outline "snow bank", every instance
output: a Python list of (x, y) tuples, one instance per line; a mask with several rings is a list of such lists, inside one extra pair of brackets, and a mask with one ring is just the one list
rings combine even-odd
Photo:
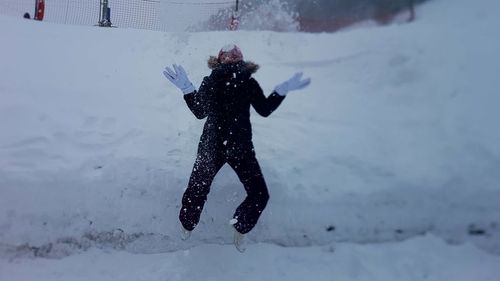
[(323, 281), (332, 280), (377, 281), (421, 280), (436, 281), (448, 280), (461, 281), (481, 281), (498, 280), (500, 273), (497, 265), (500, 261), (500, 257), (490, 256), (471, 245), (453, 246), (445, 244), (442, 240), (432, 236), (424, 236), (400, 243), (393, 243), (370, 245), (340, 244), (333, 246), (298, 248), (285, 248), (267, 244), (255, 244), (242, 255), (229, 246), (205, 244), (189, 250), (158, 254), (132, 254), (125, 252), (105, 251), (94, 249), (87, 252), (62, 259), (35, 259), (17, 260), (8, 264), (0, 262), (0, 279), (5, 276), (7, 280), (68, 281), (78, 280), (123, 281), (155, 281), (165, 280), (174, 281), (197, 280), (223, 281), (230, 280), (250, 281), (257, 280), (278, 280), (297, 281), (310, 280)]
[(140, 253), (173, 251), (207, 243), (226, 243), (230, 241), (228, 222), (245, 193), (236, 176), (227, 166), (217, 176), (200, 224), (189, 243), (181, 243), (178, 238), (177, 214), (181, 197), (188, 180), (203, 122), (195, 119), (185, 105), (181, 93), (160, 74), (166, 64), (182, 63), (196, 85), (209, 73), (205, 60), (225, 44), (233, 42), (240, 46), (246, 58), (262, 65), (255, 77), (268, 94), (278, 82), (301, 70), (313, 79), (311, 86), (304, 91), (291, 93), (272, 116), (266, 119), (253, 114), (254, 144), (271, 193), (271, 201), (250, 239), (288, 246), (325, 245), (333, 241), (374, 242), (398, 240), (430, 232), (453, 242), (471, 241), (489, 251), (500, 253), (500, 172), (500, 132), (497, 128), (500, 80), (499, 37), (498, 1), (484, 0), (479, 2), (442, 0), (423, 5), (418, 12), (420, 18), (412, 24), (352, 30), (334, 34), (317, 34), (254, 32), (165, 33), (137, 30), (68, 26), (0, 17), (0, 35), (2, 39), (0, 79), (0, 242), (4, 249), (26, 249), (47, 255), (60, 256), (95, 245), (108, 245)]

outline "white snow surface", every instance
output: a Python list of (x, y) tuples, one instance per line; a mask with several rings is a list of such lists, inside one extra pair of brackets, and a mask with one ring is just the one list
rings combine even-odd
[[(500, 132), (498, 128), (500, 97), (499, 1), (434, 0), (418, 8), (418, 19), (411, 24), (359, 28), (333, 34), (246, 32), (165, 33), (140, 30), (67, 26), (0, 16), (0, 131), (0, 280), (408, 280), (500, 280)], [(161, 75), (167, 64), (181, 63), (196, 86), (208, 72), (206, 60), (228, 42), (240, 46), (245, 58), (261, 65), (255, 76), (266, 93), (300, 70), (313, 80), (307, 89), (290, 93), (275, 113), (264, 119), (252, 111), (254, 145), (272, 197), (257, 226), (248, 236), (248, 250), (242, 255), (231, 246), (232, 232), (228, 222), (245, 193), (232, 169), (224, 167), (215, 179), (200, 223), (188, 241), (181, 241), (177, 217), (180, 201), (191, 171), (204, 121), (196, 120), (185, 104), (181, 93)]]
[(269, 244), (254, 244), (242, 255), (232, 247), (210, 244), (204, 244), (189, 250), (154, 254), (133, 254), (122, 251), (107, 251), (94, 249), (62, 259), (17, 259), (9, 263), (0, 263), (0, 280), (9, 280), (64, 281), (86, 280), (113, 281), (117, 280), (150, 281), (165, 281), (204, 280), (208, 281), (257, 280), (289, 280), (294, 281), (311, 280), (410, 281), (416, 280), (437, 281), (449, 280), (468, 281), (484, 280), (495, 281), (500, 277), (498, 266), (500, 257), (488, 255), (474, 246), (469, 245), (451, 246), (444, 243), (442, 239), (430, 236), (425, 236), (398, 243), (371, 244), (366, 245), (343, 243), (330, 247), (285, 248)]

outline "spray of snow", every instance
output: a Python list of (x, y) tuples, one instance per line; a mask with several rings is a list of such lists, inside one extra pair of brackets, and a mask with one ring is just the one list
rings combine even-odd
[(296, 21), (297, 15), (286, 3), (280, 0), (271, 0), (257, 5), (248, 9), (250, 11), (241, 15), (239, 27), (243, 30), (265, 30), (284, 31), (288, 32), (297, 31), (299, 28), (299, 23)]
[(267, 30), (291, 32), (299, 30), (299, 24), (296, 20), (297, 14), (293, 9), (286, 1), (278, 0), (272, 0), (270, 1), (245, 1), (241, 4), (238, 12), (236, 14), (234, 6), (230, 6), (219, 9), (211, 14), (208, 18), (204, 17), (197, 17), (196, 20), (184, 26), (184, 30), (197, 31), (224, 30), (228, 29), (230, 20), (233, 15), (238, 17), (238, 30)]

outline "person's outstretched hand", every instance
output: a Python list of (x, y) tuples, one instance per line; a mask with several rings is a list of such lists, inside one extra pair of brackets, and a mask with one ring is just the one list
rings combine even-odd
[(193, 85), (189, 80), (185, 71), (183, 67), (179, 65), (173, 64), (173, 70), (167, 66), (163, 72), (164, 76), (177, 87), (184, 93), (182, 94), (187, 94), (191, 93), (195, 91), (195, 89)]
[(302, 79), (301, 80), (303, 73), (301, 72), (297, 73), (293, 76), (293, 77), (286, 81), (276, 86), (274, 90), (277, 93), (281, 96), (285, 96), (287, 95), (289, 91), (298, 90), (302, 89), (306, 87), (310, 84), (311, 80), (310, 78)]

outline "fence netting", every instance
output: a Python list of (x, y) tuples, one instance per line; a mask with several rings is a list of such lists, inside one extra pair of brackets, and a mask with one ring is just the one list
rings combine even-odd
[[(238, 30), (267, 30), (291, 32), (297, 31), (314, 32), (331, 32), (362, 21), (375, 21), (382, 24), (387, 24), (399, 18), (407, 17), (409, 21), (415, 19), (413, 4), (421, 3), (428, 0), (314, 0), (308, 1), (298, 0), (160, 0), (45, 0), (45, 14), (43, 20), (50, 22), (78, 25), (97, 25), (100, 20), (100, 7), (101, 2), (107, 1), (110, 13), (110, 19), (112, 26), (123, 28), (133, 28), (175, 32), (188, 31), (228, 30), (233, 15), (238, 14)], [(33, 17), (36, 0), (0, 0), (0, 15), (5, 15), (21, 17), (27, 12)], [(236, 3), (239, 3), (239, 12), (235, 12)]]
[[(181, 0), (175, 1), (161, 0), (108, 0), (111, 13), (111, 21), (113, 26), (125, 28), (133, 28), (166, 31), (180, 31), (184, 30), (195, 29), (214, 16), (218, 14), (221, 10), (228, 9), (235, 5), (235, 0), (210, 0), (186, 1)], [(66, 24), (81, 25), (95, 25), (99, 22), (100, 8), (100, 0), (45, 0), (45, 13), (43, 21)], [(33, 17), (35, 6), (35, 0), (0, 0), (0, 15), (4, 15), (18, 17), (22, 17), (27, 12)]]

